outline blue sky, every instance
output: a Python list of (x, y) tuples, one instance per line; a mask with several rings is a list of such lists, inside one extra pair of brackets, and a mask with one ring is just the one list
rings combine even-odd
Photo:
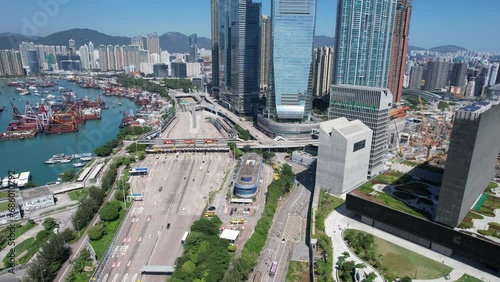
[[(187, 34), (196, 32), (201, 36), (210, 37), (210, 0), (42, 0), (0, 0), (0, 32), (12, 32), (33, 35), (44, 36), (59, 31), (77, 27), (94, 29), (107, 34), (114, 35), (130, 36), (155, 32), (162, 34), (168, 31), (177, 31)], [(428, 48), (441, 45), (450, 44), (461, 46), (471, 50), (500, 52), (500, 36), (495, 31), (498, 24), (498, 11), (500, 11), (500, 0), (414, 0), (410, 29), (410, 45)], [(334, 30), (337, 0), (317, 0), (317, 20), (316, 35), (334, 36)], [(264, 14), (270, 15), (270, 0), (262, 0)], [(49, 8), (44, 8), (43, 2)]]

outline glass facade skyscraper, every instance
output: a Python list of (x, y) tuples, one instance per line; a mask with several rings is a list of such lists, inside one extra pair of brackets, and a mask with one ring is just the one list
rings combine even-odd
[(257, 108), (260, 89), (260, 33), (261, 3), (253, 3), (252, 0), (218, 0), (211, 3), (217, 7), (212, 7), (213, 19), (217, 21), (217, 27), (212, 24), (212, 28), (217, 28), (217, 41), (214, 45), (218, 56), (217, 61), (213, 61), (216, 71), (213, 75), (218, 74), (218, 96), (220, 102), (223, 106), (236, 113), (241, 114), (252, 114)]
[(336, 38), (333, 77), (333, 84), (344, 84), (386, 88), (388, 84), (388, 80), (391, 50), (394, 28), (394, 20), (397, 0), (338, 0), (336, 28)]
[(312, 71), (313, 41), (315, 29), (316, 0), (272, 0), (271, 7), (271, 24), (272, 28), (271, 57), (269, 85), (269, 94), (267, 100), (268, 117), (274, 116), (278, 119), (287, 120), (310, 119), (312, 108)]

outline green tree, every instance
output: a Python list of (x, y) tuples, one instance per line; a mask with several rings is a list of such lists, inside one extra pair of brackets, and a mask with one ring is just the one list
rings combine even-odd
[(91, 240), (98, 240), (102, 238), (106, 233), (105, 229), (102, 223), (101, 224), (97, 224), (88, 230), (88, 235)]
[(71, 181), (76, 175), (76, 173), (74, 169), (71, 169), (67, 171), (62, 174), (61, 179), (66, 182)]
[(52, 217), (49, 217), (44, 220), (43, 225), (45, 230), (50, 231), (54, 230), (58, 225)]
[(402, 280), (399, 281), (404, 282), (412, 282), (412, 278), (410, 276), (406, 276), (400, 279)]
[(105, 221), (106, 222), (110, 222), (116, 220), (119, 216), (119, 214), (121, 207), (120, 203), (116, 201), (112, 201), (112, 202), (107, 203), (105, 207), (101, 209), (99, 213), (101, 220)]
[(98, 205), (100, 206), (103, 202), (106, 195), (104, 190), (94, 186), (93, 186), (89, 188), (88, 192), (88, 196), (93, 199), (95, 199)]
[(67, 228), (60, 232), (60, 233), (63, 238), (64, 242), (67, 243), (71, 241), (76, 238), (76, 236), (75, 231), (69, 228)]
[(97, 147), (95, 150), (96, 155), (101, 157), (105, 157), (110, 155), (112, 152), (112, 147), (111, 147), (107, 145), (102, 145), (104, 146)]

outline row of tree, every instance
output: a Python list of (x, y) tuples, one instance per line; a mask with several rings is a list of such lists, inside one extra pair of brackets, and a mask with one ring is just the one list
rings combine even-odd
[(151, 131), (153, 129), (150, 127), (125, 127), (121, 128), (119, 132), (115, 138), (109, 141), (105, 144), (96, 148), (95, 152), (97, 156), (105, 157), (110, 155), (113, 151), (113, 149), (117, 148), (123, 145), (123, 140), (128, 136), (135, 136), (144, 134)]
[(176, 267), (170, 279), (171, 282), (192, 281), (196, 281), (217, 282), (221, 281), (229, 265), (230, 259), (228, 249), (229, 244), (227, 240), (220, 239), (218, 235), (222, 223), (218, 217), (214, 216), (211, 220), (202, 218), (194, 222), (191, 227), (191, 231), (184, 245), (184, 254), (176, 260)]
[(106, 195), (104, 190), (93, 186), (89, 188), (88, 193), (88, 197), (82, 199), (78, 208), (72, 218), (72, 223), (75, 228), (79, 231), (84, 229), (90, 222), (99, 209), (105, 199)]
[(167, 99), (170, 99), (168, 92), (165, 88), (149, 80), (148, 80), (141, 78), (137, 78), (125, 75), (119, 75), (117, 78), (117, 82), (123, 86), (123, 87), (139, 89), (150, 92), (155, 93), (157, 93), (163, 97)]
[(279, 198), (289, 192), (293, 184), (292, 182), (295, 176), (290, 166), (286, 164), (282, 167), (279, 180), (274, 180), (268, 187), (266, 197), (266, 202), (263, 214), (258, 222), (252, 235), (245, 245), (245, 246), (240, 257), (233, 262), (232, 268), (225, 273), (223, 281), (228, 282), (247, 281), (249, 275), (256, 265), (260, 255), (266, 242), (273, 218), (277, 208)]

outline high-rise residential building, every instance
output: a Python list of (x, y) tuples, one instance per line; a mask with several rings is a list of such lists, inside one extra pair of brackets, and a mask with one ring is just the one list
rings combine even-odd
[(140, 49), (144, 49), (144, 40), (142, 36), (141, 35), (137, 35), (139, 36), (136, 36), (132, 38), (131, 39), (131, 45), (135, 46), (139, 46)]
[(332, 81), (333, 55), (334, 57), (334, 47), (321, 47), (319, 48), (315, 48), (313, 54), (313, 59), (312, 92), (313, 96), (320, 97), (324, 96), (329, 94)]
[(155, 33), (149, 34), (147, 35), (146, 44), (147, 48), (146, 48), (149, 52), (151, 54), (155, 53), (156, 54), (160, 54), (161, 50), (160, 51), (160, 46), (159, 37), (156, 32)]
[(98, 48), (99, 52), (99, 66), (101, 71), (108, 71), (109, 69), (108, 59), (107, 48), (106, 46), (101, 44)]
[(388, 81), (390, 65), (391, 51), (394, 29), (394, 19), (396, 11), (396, 4), (397, 0), (338, 0), (336, 28), (336, 38), (333, 77), (333, 84), (344, 84), (364, 86), (386, 88)]
[(115, 70), (123, 70), (125, 66), (124, 62), (123, 53), (123, 49), (121, 46), (117, 45), (114, 46), (115, 66)]
[(358, 119), (371, 129), (373, 133), (370, 152), (370, 157), (368, 171), (368, 175), (372, 177), (379, 174), (383, 170), (385, 158), (387, 154), (388, 146), (387, 147), (388, 137), (389, 111), (392, 106), (393, 97), (388, 89), (349, 85), (332, 85), (330, 96), (330, 106), (328, 110), (328, 115), (329, 119), (344, 117), (350, 121)]
[(487, 86), (490, 87), (496, 84), (497, 77), (500, 75), (498, 75), (499, 71), (499, 63), (493, 63), (491, 66), (490, 70), (490, 74)]
[(163, 78), (168, 77), (168, 65), (163, 63), (155, 63), (157, 64), (153, 64), (153, 71), (154, 77), (158, 77)]
[(24, 75), (23, 68), (21, 54), (19, 51), (11, 50), (0, 50), (0, 75)]
[(187, 76), (187, 67), (186, 63), (182, 62), (173, 62), (169, 65), (171, 65), (172, 71), (172, 76), (176, 78), (186, 78)]
[(418, 66), (413, 66), (411, 69), (409, 87), (407, 88), (414, 90), (420, 90), (422, 85), (422, 81), (424, 69), (424, 67), (420, 65), (416, 65)]
[(393, 95), (394, 102), (400, 102), (401, 100), (404, 77), (407, 52), (410, 20), (411, 12), (412, 8), (411, 4), (411, 0), (398, 0), (397, 2), (394, 20), (394, 29), (392, 39), (392, 48), (390, 56), (390, 64), (389, 69), (388, 84), (387, 86)]
[(468, 81), (465, 87), (465, 90), (464, 95), (467, 97), (474, 97), (475, 89), (475, 81), (473, 80), (469, 80), (471, 81)]
[(219, 4), (219, 0), (211, 0), (211, 40), (212, 68), (211, 66), (212, 72), (212, 95), (218, 99), (219, 95), (219, 69), (220, 65), (219, 54), (219, 35), (221, 28), (219, 24), (219, 11), (221, 7)]
[(114, 46), (110, 45), (107, 45), (108, 66), (110, 70), (116, 70), (115, 55), (114, 50)]
[(69, 55), (72, 56), (76, 55), (75, 40), (71, 39), (69, 41), (69, 45), (68, 45), (69, 47), (68, 52), (69, 50)]
[(474, 96), (476, 97), (480, 97), (483, 96), (483, 91), (487, 81), (487, 77), (485, 73), (481, 72), (478, 76), (476, 76), (474, 80), (475, 84)]
[(95, 63), (94, 48), (94, 44), (90, 41), (88, 45), (89, 53), (89, 61), (90, 69), (94, 69), (95, 67)]
[(463, 62), (457, 62), (452, 64), (450, 73), (449, 82), (450, 86), (455, 86), (463, 88), (465, 87), (467, 76), (467, 63)]
[(461, 223), (465, 216), (488, 185), (494, 176), (495, 167), (500, 148), (500, 131), (497, 126), (500, 122), (500, 106), (492, 106), (488, 101), (479, 101), (456, 111), (454, 116), (453, 129), (451, 134), (447, 160), (439, 195), (439, 199), (436, 212), (435, 221), (454, 227)]
[(267, 116), (276, 118), (280, 120), (310, 120), (312, 113), (312, 72), (313, 40), (315, 32), (316, 8), (316, 0), (271, 0), (271, 54), (270, 73), (267, 103)]
[(364, 182), (367, 178), (371, 144), (372, 140), (372, 130), (358, 120), (348, 121), (345, 117), (335, 119), (320, 123), (319, 130), (319, 140), (315, 187), (328, 191), (332, 194), (339, 196), (352, 190)]
[(197, 35), (196, 33), (189, 35), (189, 62), (195, 62), (197, 58), (198, 50), (198, 44)]
[(441, 61), (432, 61), (427, 63), (426, 73), (424, 76), (425, 82), (424, 86), (424, 90), (432, 91), (432, 90), (445, 88), (448, 84), (448, 79), (450, 67), (450, 63)]
[(271, 49), (271, 18), (266, 15), (261, 15), (261, 32), (260, 61), (261, 59), (260, 67), (261, 65), (260, 74), (260, 87), (261, 91), (265, 93), (267, 92), (269, 77), (269, 69)]
[(220, 61), (219, 71), (219, 99), (222, 105), (232, 111), (239, 114), (252, 114), (257, 107), (260, 90), (259, 77), (260, 79), (260, 21), (261, 3), (254, 3), (250, 0), (225, 1), (219, 0), (220, 31), (219, 38)]
[(19, 46), (19, 50), (20, 50), (23, 68), (27, 68), (29, 67), (28, 54), (28, 50), (34, 50), (35, 48), (35, 44), (32, 42), (22, 42)]
[(90, 57), (88, 47), (86, 44), (82, 46), (81, 45), (79, 49), (79, 53), (81, 60), (81, 64), (82, 68), (87, 70), (91, 68), (90, 63)]
[(38, 50), (28, 50), (27, 52), (29, 69), (30, 73), (35, 73), (33, 74), (40, 73), (41, 70), (40, 63), (38, 55)]

